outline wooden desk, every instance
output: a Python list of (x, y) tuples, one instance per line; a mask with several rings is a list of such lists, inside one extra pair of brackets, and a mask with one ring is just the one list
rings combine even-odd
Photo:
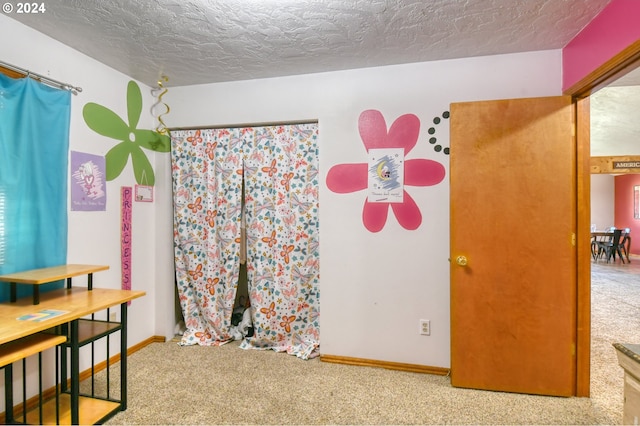
[[(127, 302), (145, 295), (144, 291), (138, 291), (95, 288), (91, 291), (86, 288), (76, 287), (55, 290), (41, 294), (39, 305), (33, 305), (30, 297), (22, 298), (14, 302), (0, 302), (0, 344), (2, 344), (58, 326), (69, 326), (68, 342), (66, 345), (70, 350), (71, 385), (69, 394), (60, 399), (60, 424), (93, 424), (102, 422), (117, 412), (126, 410)], [(119, 403), (80, 396), (79, 389), (79, 350), (82, 343), (79, 330), (82, 322), (98, 325), (99, 322), (81, 318), (120, 304), (121, 323), (103, 322), (101, 324), (119, 324), (112, 331), (120, 331), (121, 398)], [(17, 318), (36, 313), (46, 309), (60, 310), (67, 312), (43, 321), (24, 321)], [(55, 399), (47, 411), (53, 415), (53, 419), (47, 418), (45, 423), (55, 423)], [(13, 408), (6, 407), (7, 411)]]
[(88, 289), (92, 290), (92, 283), (93, 273), (109, 269), (109, 266), (103, 265), (93, 265), (71, 264), (18, 272), (0, 276), (0, 282), (7, 282), (11, 284), (10, 293), (10, 301), (16, 302), (16, 284), (28, 284), (33, 285), (33, 305), (39, 304), (39, 285), (45, 284), (65, 279), (67, 280), (67, 288), (71, 288), (71, 279), (76, 276), (83, 275), (88, 275)]

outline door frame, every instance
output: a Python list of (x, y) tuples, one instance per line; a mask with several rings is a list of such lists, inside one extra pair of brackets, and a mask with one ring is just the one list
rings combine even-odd
[(590, 248), (590, 210), (591, 206), (590, 193), (590, 125), (589, 96), (594, 92), (606, 86), (630, 71), (640, 66), (640, 40), (635, 42), (611, 58), (568, 89), (564, 90), (563, 94), (571, 96), (576, 104), (577, 176), (577, 266), (577, 346), (576, 350), (577, 374), (576, 392), (577, 396), (590, 397), (591, 323), (591, 271)]

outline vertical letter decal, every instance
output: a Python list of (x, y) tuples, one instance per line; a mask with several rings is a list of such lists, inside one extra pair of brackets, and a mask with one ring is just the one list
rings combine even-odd
[(122, 281), (122, 289), (129, 290), (131, 289), (131, 238), (132, 230), (131, 226), (132, 218), (132, 187), (121, 187), (121, 259)]

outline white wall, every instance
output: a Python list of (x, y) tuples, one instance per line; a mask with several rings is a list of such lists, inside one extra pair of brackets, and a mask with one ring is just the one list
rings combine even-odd
[[(366, 109), (380, 109), (389, 126), (400, 114), (413, 113), (422, 121), (419, 142), (406, 158), (428, 158), (441, 162), (448, 169), (448, 158), (431, 147), (427, 128), (435, 126), (439, 144), (448, 145), (448, 120), (436, 126), (431, 121), (449, 109), (450, 102), (557, 95), (561, 93), (561, 50), (384, 67), (240, 82), (172, 88), (163, 99), (171, 106), (171, 113), (163, 118), (170, 127), (211, 126), (318, 119), (320, 131), (320, 151), (321, 353), (442, 367), (449, 367), (449, 219), (448, 176), (439, 186), (406, 188), (422, 211), (423, 223), (415, 232), (402, 229), (391, 211), (385, 228), (377, 234), (367, 232), (361, 221), (365, 193), (335, 194), (327, 189), (324, 178), (334, 164), (368, 161), (357, 128), (359, 114)], [(126, 86), (130, 78), (0, 14), (0, 38), (12, 42), (0, 44), (0, 60), (82, 87), (84, 92), (72, 99), (71, 150), (103, 155), (117, 142), (97, 134), (85, 126), (81, 110), (88, 101), (102, 104), (126, 119)], [(133, 203), (133, 288), (148, 292), (146, 297), (134, 301), (130, 308), (129, 342), (130, 346), (154, 335), (173, 336), (174, 302), (171, 195), (169, 155), (147, 153), (156, 167), (155, 203)], [(108, 264), (112, 269), (94, 275), (95, 287), (120, 287), (119, 188), (136, 184), (129, 166), (118, 179), (108, 183), (108, 207), (106, 212), (70, 212), (68, 262)], [(155, 123), (148, 111), (153, 101), (148, 88), (139, 83), (145, 100), (140, 128), (153, 128)], [(431, 319), (432, 334), (428, 337), (418, 335), (418, 319)]]
[(598, 231), (615, 225), (615, 178), (613, 175), (599, 174), (591, 174), (591, 224), (595, 224)]
[[(401, 114), (416, 114), (422, 123), (417, 145), (406, 158), (428, 158), (441, 162), (448, 169), (448, 157), (433, 150), (427, 130), (434, 126), (439, 143), (448, 146), (449, 134), (447, 119), (435, 127), (433, 119), (448, 110), (451, 102), (561, 95), (561, 54), (560, 50), (392, 66), (269, 79), (172, 88), (165, 97), (172, 113), (164, 117), (168, 127), (195, 127), (306, 120), (318, 120), (320, 140), (320, 267), (321, 354), (335, 355), (449, 368), (449, 198), (448, 175), (440, 185), (428, 187), (405, 187), (420, 207), (423, 217), (422, 225), (415, 231), (403, 230), (390, 210), (386, 226), (380, 233), (370, 233), (363, 226), (361, 215), (366, 193), (337, 194), (330, 191), (325, 182), (328, 170), (335, 164), (367, 162), (367, 156), (358, 132), (358, 116), (366, 109), (380, 109), (389, 127)], [(432, 334), (427, 337), (418, 334), (418, 319), (431, 319)]]
[[(82, 109), (86, 103), (93, 102), (106, 106), (127, 121), (126, 92), (127, 85), (131, 78), (5, 16), (0, 14), (0, 39), (4, 40), (0, 45), (0, 60), (82, 88), (82, 92), (72, 98), (70, 137), (70, 150), (103, 155), (119, 141), (96, 134), (83, 122)], [(165, 295), (166, 282), (160, 292), (156, 290), (156, 277), (158, 272), (167, 274), (166, 256), (159, 256), (157, 247), (160, 240), (165, 252), (167, 242), (161, 239), (164, 233), (156, 233), (156, 223), (166, 227), (166, 211), (161, 219), (156, 221), (156, 213), (166, 205), (166, 199), (170, 197), (170, 189), (161, 171), (155, 190), (159, 201), (154, 203), (134, 203), (133, 212), (132, 261), (132, 289), (147, 291), (147, 295), (132, 302), (129, 308), (129, 322), (128, 344), (134, 345), (158, 333), (155, 327), (161, 322), (155, 315), (162, 317), (165, 313), (156, 311), (156, 294)], [(115, 180), (107, 183), (107, 210), (103, 212), (69, 211), (68, 263), (101, 264), (110, 265), (110, 270), (94, 274), (94, 287), (120, 288), (121, 282), (120, 253), (120, 214), (119, 203), (121, 186), (135, 186), (135, 181), (130, 162), (122, 175)], [(138, 82), (143, 94), (143, 113), (138, 128), (152, 128), (156, 125), (148, 111), (153, 102), (149, 87)], [(159, 161), (164, 166), (168, 154), (157, 154), (146, 151), (152, 162)], [(86, 276), (73, 279), (73, 285), (86, 286)], [(113, 352), (119, 347), (119, 339), (112, 339)], [(81, 368), (88, 367), (88, 359), (84, 357)], [(100, 351), (95, 362), (101, 362), (104, 358)], [(164, 263), (158, 266), (158, 259)]]

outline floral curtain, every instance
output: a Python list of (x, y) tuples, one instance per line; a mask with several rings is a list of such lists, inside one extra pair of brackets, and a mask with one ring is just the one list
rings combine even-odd
[(176, 273), (180, 303), (185, 321), (186, 329), (181, 344), (192, 344), (213, 345), (230, 340), (229, 329), (239, 272), (240, 212), (242, 176), (242, 146), (241, 139), (227, 130), (204, 130), (172, 132), (172, 168), (174, 203), (174, 238)]
[[(231, 340), (231, 318), (238, 282), (241, 244), (246, 244), (250, 312), (254, 333), (242, 341), (241, 348), (268, 349), (287, 352), (304, 359), (315, 357), (319, 351), (319, 332), (318, 179), (317, 123), (307, 124), (221, 129), (172, 131), (172, 161), (175, 211), (174, 218), (175, 259), (178, 290), (186, 327), (181, 344), (219, 345)], [(244, 213), (246, 224), (246, 240), (240, 237), (244, 181)]]

